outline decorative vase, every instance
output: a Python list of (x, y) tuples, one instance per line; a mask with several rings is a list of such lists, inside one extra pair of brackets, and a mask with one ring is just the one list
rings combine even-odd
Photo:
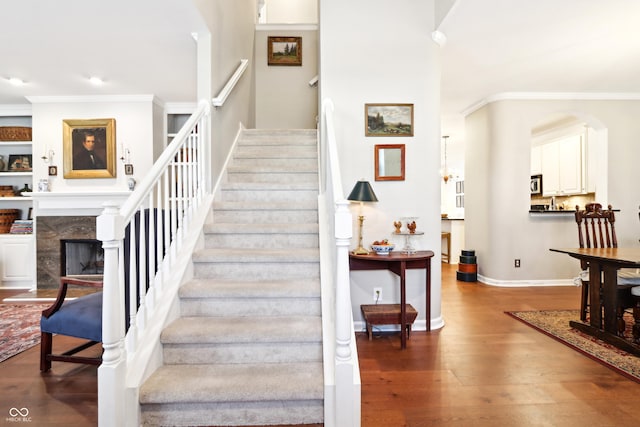
[(4, 156), (2, 155), (0, 155), (0, 171), (5, 171), (6, 165), (6, 161), (5, 163)]
[(41, 192), (48, 192), (49, 190), (49, 181), (46, 179), (41, 179), (38, 184), (38, 191)]
[(32, 192), (32, 191), (31, 187), (30, 189), (28, 183), (25, 183), (24, 187), (18, 191), (18, 194), (21, 195), (24, 193), (28, 193)]

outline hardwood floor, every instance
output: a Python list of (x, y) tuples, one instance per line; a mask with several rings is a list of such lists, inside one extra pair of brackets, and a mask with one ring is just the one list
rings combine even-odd
[(363, 333), (357, 336), (362, 380), (362, 425), (367, 427), (406, 426), (635, 426), (640, 425), (639, 384), (628, 379), (506, 315), (504, 311), (519, 310), (579, 308), (580, 295), (578, 287), (498, 288), (475, 283), (456, 282), (455, 266), (443, 265), (442, 313), (446, 324), (442, 329), (430, 333), (414, 332), (405, 351), (399, 351), (400, 343), (398, 336), (384, 336), (369, 342)]
[[(504, 314), (504, 311), (517, 310), (579, 308), (579, 287), (516, 288), (512, 289), (496, 288), (477, 283), (456, 282), (454, 265), (443, 264), (442, 310), (446, 325), (442, 329), (430, 332), (413, 332), (406, 350), (401, 351), (399, 336), (395, 334), (376, 335), (370, 343), (365, 333), (358, 333), (357, 339), (362, 379), (362, 427), (483, 426), (640, 426), (639, 385)], [(96, 385), (96, 367), (55, 362), (50, 373), (41, 376), (38, 367), (38, 346), (0, 364), (0, 425), (19, 425), (6, 420), (10, 408), (29, 408), (32, 426), (91, 426), (97, 424)], [(8, 296), (7, 291), (0, 291), (0, 299)]]

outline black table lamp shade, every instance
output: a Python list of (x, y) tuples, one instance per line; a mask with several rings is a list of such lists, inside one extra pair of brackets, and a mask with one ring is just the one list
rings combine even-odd
[(347, 198), (347, 200), (353, 201), (370, 202), (377, 202), (378, 200), (369, 182), (361, 180), (356, 183), (356, 184)]

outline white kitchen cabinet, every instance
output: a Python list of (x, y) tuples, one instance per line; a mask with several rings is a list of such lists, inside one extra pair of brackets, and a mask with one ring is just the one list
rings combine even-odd
[(560, 184), (558, 147), (556, 143), (548, 143), (541, 146), (541, 154), (542, 162), (541, 166), (543, 182), (542, 181), (543, 196), (553, 196), (560, 193)]
[(531, 175), (535, 175), (542, 174), (542, 147), (538, 145), (539, 146), (533, 146), (531, 152)]
[(30, 288), (34, 287), (35, 280), (35, 262), (36, 258), (35, 249), (35, 239), (33, 234), (17, 235), (19, 234), (0, 234), (0, 288)]
[(606, 156), (599, 151), (600, 144), (598, 144), (598, 137), (596, 133), (593, 129), (589, 128), (587, 132), (586, 140), (583, 146), (585, 149), (585, 163), (586, 167), (583, 173), (584, 184), (587, 193), (596, 193), (598, 186), (598, 180), (602, 178), (598, 171), (603, 169), (599, 166), (606, 162)]
[(543, 178), (543, 196), (558, 196), (565, 195), (582, 194), (586, 193), (584, 174), (585, 170), (585, 163), (584, 136), (580, 134), (556, 140), (548, 143), (541, 146), (541, 166)]
[(584, 167), (583, 146), (583, 135), (577, 135), (559, 141), (559, 164), (560, 188), (561, 194), (577, 194), (586, 193), (583, 184), (583, 171)]

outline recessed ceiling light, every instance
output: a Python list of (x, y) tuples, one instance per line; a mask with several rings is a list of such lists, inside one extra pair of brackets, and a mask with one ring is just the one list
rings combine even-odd
[(97, 85), (101, 85), (105, 82), (99, 77), (95, 76), (91, 77), (90, 76), (89, 80), (92, 84)]
[(12, 85), (16, 86), (20, 86), (24, 84), (24, 82), (22, 79), (15, 77), (11, 77), (10, 79), (9, 77), (9, 81)]

